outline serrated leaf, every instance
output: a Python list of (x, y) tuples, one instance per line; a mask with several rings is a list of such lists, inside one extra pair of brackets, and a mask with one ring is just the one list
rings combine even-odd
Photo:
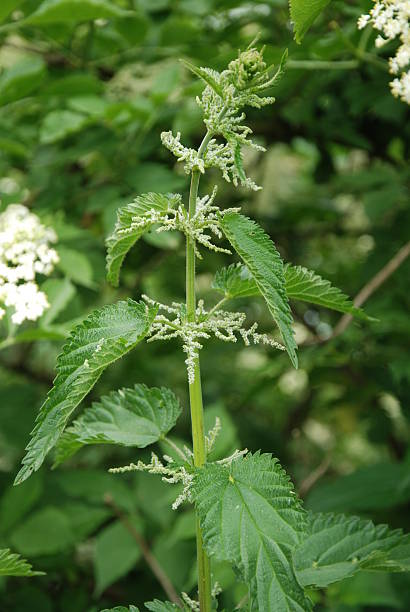
[(119, 281), (119, 272), (124, 259), (127, 253), (143, 234), (149, 231), (152, 224), (141, 227), (132, 227), (134, 221), (149, 211), (153, 210), (159, 213), (164, 212), (168, 209), (175, 206), (180, 200), (180, 196), (173, 194), (166, 194), (148, 193), (138, 196), (132, 203), (120, 208), (117, 212), (117, 221), (113, 233), (106, 239), (107, 253), (107, 279), (112, 285), (117, 286)]
[(305, 586), (312, 585), (322, 589), (332, 583), (351, 576), (362, 568), (395, 571), (406, 571), (405, 559), (389, 557), (396, 547), (407, 542), (401, 530), (392, 530), (386, 525), (375, 525), (369, 520), (363, 520), (358, 517), (333, 514), (316, 514), (310, 513), (308, 522), (309, 528), (309, 534), (302, 544), (294, 553), (294, 565), (300, 583)]
[(13, 553), (8, 549), (0, 549), (0, 576), (10, 576), (29, 577), (33, 576), (44, 575), (44, 572), (40, 572), (32, 570), (32, 566), (25, 559), (21, 558), (19, 554)]
[(295, 39), (297, 43), (300, 43), (304, 36), (315, 20), (325, 7), (329, 4), (330, 0), (289, 0), (290, 10), (290, 15), (294, 25)]
[(275, 246), (266, 233), (252, 220), (237, 213), (228, 213), (220, 221), (221, 228), (232, 246), (241, 257), (253, 276), (260, 292), (264, 298), (273, 317), (279, 328), (284, 343), (293, 365), (297, 368), (297, 347), (292, 328), (293, 320), (286, 293), (283, 263)]
[(180, 608), (174, 604), (168, 601), (164, 602), (157, 600), (150, 602), (145, 602), (145, 608), (153, 612), (172, 612), (180, 610)]
[(370, 319), (363, 310), (356, 308), (350, 298), (339, 289), (333, 286), (329, 281), (324, 279), (312, 271), (300, 266), (293, 266), (286, 264), (284, 270), (286, 286), (286, 291), (289, 298), (306, 302), (322, 306), (339, 312), (352, 314), (352, 315), (365, 320)]
[(132, 12), (123, 9), (108, 0), (44, 0), (36, 10), (24, 20), (24, 24), (33, 24), (68, 23), (92, 20), (97, 19), (108, 19), (132, 16)]
[(197, 76), (213, 89), (222, 99), (223, 97), (223, 90), (218, 81), (219, 73), (209, 68), (198, 67), (186, 60), (182, 59), (180, 60), (184, 66)]
[(240, 263), (236, 263), (223, 268), (217, 272), (212, 283), (212, 288), (222, 294), (227, 298), (241, 298), (261, 295), (257, 285), (252, 275), (247, 267)]
[(32, 472), (39, 469), (48, 453), (56, 443), (63, 431), (70, 416), (74, 410), (92, 388), (108, 365), (123, 356), (138, 344), (148, 332), (157, 308), (147, 308), (145, 303), (129, 299), (94, 311), (88, 318), (74, 329), (57, 360), (57, 374), (53, 386), (39, 412), (31, 440), (26, 448), (27, 452), (22, 462), (23, 466), (16, 477), (15, 484), (19, 484), (28, 478)]
[[(293, 266), (286, 263), (284, 267), (285, 287), (288, 298), (322, 306), (343, 313), (348, 313), (362, 319), (371, 320), (363, 310), (355, 307), (347, 295), (314, 272), (301, 266)], [(246, 266), (242, 264), (233, 264), (228, 267), (222, 269), (216, 273), (212, 288), (223, 294), (228, 298), (256, 296), (260, 294), (257, 284)]]
[(112, 392), (108, 395), (101, 398), (100, 402), (93, 403), (63, 434), (57, 445), (55, 465), (61, 463), (86, 444), (116, 444), (141, 448), (158, 441), (168, 433), (174, 426), (181, 412), (181, 406), (172, 391), (166, 388), (149, 388), (139, 383), (132, 388), (126, 388)]
[(220, 560), (229, 561), (236, 566), (245, 582), (249, 585), (252, 611), (282, 610), (305, 612), (311, 609), (311, 604), (298, 582), (293, 569), (291, 554), (293, 549), (298, 546), (305, 529), (305, 515), (288, 477), (277, 461), (267, 454), (254, 453), (234, 460), (231, 465), (209, 463), (197, 472), (193, 484), (192, 491), (200, 522), (205, 544), (209, 554)]

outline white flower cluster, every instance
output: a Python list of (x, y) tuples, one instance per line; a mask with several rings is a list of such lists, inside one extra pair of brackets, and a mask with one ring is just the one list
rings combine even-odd
[(172, 509), (176, 510), (180, 505), (186, 501), (192, 502), (190, 491), (194, 476), (183, 466), (173, 465), (174, 461), (171, 457), (164, 455), (164, 459), (166, 465), (160, 460), (156, 454), (151, 452), (151, 461), (148, 465), (141, 461), (136, 463), (132, 463), (127, 466), (109, 469), (109, 473), (123, 473), (131, 471), (144, 471), (153, 474), (161, 475), (164, 482), (171, 484), (177, 484), (182, 483), (183, 489), (172, 505)]
[(132, 221), (128, 227), (119, 232), (125, 234), (134, 232), (138, 228), (144, 229), (153, 225), (158, 225), (155, 231), (159, 233), (174, 230), (180, 231), (192, 240), (196, 256), (201, 260), (202, 257), (196, 245), (199, 244), (213, 251), (231, 254), (229, 250), (215, 245), (212, 241), (212, 237), (208, 232), (221, 239), (223, 235), (220, 229), (220, 219), (225, 215), (232, 212), (239, 212), (240, 208), (229, 208), (223, 210), (213, 204), (216, 193), (216, 187), (211, 196), (207, 195), (198, 199), (195, 214), (190, 218), (188, 213), (184, 206), (180, 205), (174, 208), (171, 203), (168, 209), (164, 211), (158, 211), (153, 208), (141, 215), (133, 217)]
[(358, 21), (358, 28), (363, 29), (368, 23), (372, 24), (373, 28), (382, 33), (376, 39), (375, 43), (377, 47), (381, 47), (390, 41), (398, 37), (401, 43), (396, 52), (395, 56), (389, 59), (391, 73), (397, 75), (390, 84), (393, 95), (410, 105), (410, 30), (409, 26), (410, 14), (410, 0), (374, 0), (375, 4), (368, 14), (361, 16)]
[(256, 344), (262, 343), (281, 350), (285, 350), (283, 346), (265, 334), (257, 333), (257, 322), (248, 329), (244, 328), (246, 314), (239, 312), (229, 312), (218, 309), (207, 312), (204, 308), (203, 300), (199, 300), (194, 323), (186, 319), (185, 305), (173, 303), (172, 306), (167, 306), (154, 301), (143, 294), (143, 299), (149, 304), (158, 306), (161, 311), (173, 316), (172, 320), (163, 314), (157, 315), (150, 329), (148, 342), (159, 340), (167, 340), (175, 338), (181, 339), (183, 343), (183, 350), (187, 356), (185, 361), (187, 368), (189, 384), (193, 383), (195, 379), (195, 370), (199, 352), (203, 347), (200, 341), (208, 339), (213, 335), (217, 338), (226, 342), (237, 342), (237, 333), (242, 338), (246, 346), (249, 346), (251, 340)]
[[(57, 237), (53, 229), (45, 227), (36, 215), (30, 212), (25, 206), (18, 204), (11, 204), (0, 216), (0, 302), (6, 307), (12, 307), (14, 311), (11, 317), (13, 323), (19, 325), (26, 320), (37, 320), (49, 306), (45, 293), (40, 291), (35, 281), (36, 274), (49, 275), (58, 261), (58, 256), (56, 251), (48, 245), (57, 241)], [(0, 308), (0, 319), (4, 316), (5, 312), (4, 308)]]

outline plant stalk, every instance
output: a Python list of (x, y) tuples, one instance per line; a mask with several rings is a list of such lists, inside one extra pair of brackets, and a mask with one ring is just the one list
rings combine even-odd
[[(189, 386), (194, 462), (195, 466), (200, 467), (206, 463), (206, 452), (202, 393), (199, 356), (195, 363), (195, 374), (194, 381)], [(198, 517), (196, 522), (197, 557), (198, 569), (198, 587), (200, 608), (201, 612), (211, 612), (212, 606), (210, 561), (204, 549), (203, 539)], [(186, 299), (187, 317), (189, 321), (195, 321), (196, 300), (195, 285), (195, 262), (194, 241), (187, 236), (186, 249)], [(195, 214), (200, 176), (200, 170), (192, 170), (189, 200), (189, 219)], [(209, 131), (205, 136), (198, 151), (201, 156), (204, 152), (211, 137)]]

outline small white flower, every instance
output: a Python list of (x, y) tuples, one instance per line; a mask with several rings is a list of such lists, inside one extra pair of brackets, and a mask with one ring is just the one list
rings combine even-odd
[[(34, 321), (40, 317), (49, 306), (46, 295), (39, 289), (35, 281), (36, 274), (49, 275), (58, 261), (58, 255), (54, 249), (49, 247), (49, 243), (56, 242), (57, 238), (53, 229), (44, 226), (36, 215), (30, 212), (25, 206), (18, 204), (11, 204), (0, 216), (0, 302), (6, 306), (14, 309), (11, 319), (14, 324), (19, 325), (26, 320)], [(5, 310), (0, 307), (0, 319), (4, 316)]]
[(374, 29), (380, 32), (375, 41), (375, 47), (380, 48), (390, 41), (399, 38), (401, 43), (394, 56), (389, 59), (390, 72), (399, 76), (390, 83), (392, 94), (404, 102), (410, 105), (410, 68), (408, 68), (410, 61), (410, 30), (409, 26), (410, 12), (410, 0), (374, 0), (374, 6), (367, 15), (362, 15), (358, 21), (358, 28), (362, 29), (370, 22)]

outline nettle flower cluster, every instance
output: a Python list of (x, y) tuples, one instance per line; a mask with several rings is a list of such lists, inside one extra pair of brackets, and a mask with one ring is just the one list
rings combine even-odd
[[(57, 237), (53, 229), (44, 226), (36, 215), (30, 212), (25, 206), (18, 204), (11, 204), (0, 216), (0, 302), (4, 307), (13, 309), (11, 319), (14, 324), (19, 325), (26, 320), (34, 321), (40, 317), (49, 306), (45, 293), (40, 290), (36, 282), (36, 274), (49, 275), (58, 261), (57, 252), (49, 245), (56, 242)], [(3, 318), (6, 312), (5, 308), (0, 307), (0, 318)]]
[[(203, 119), (208, 131), (208, 137), (202, 149), (197, 150), (184, 146), (181, 142), (181, 135), (178, 131), (175, 137), (171, 131), (161, 133), (162, 143), (181, 161), (185, 162), (184, 168), (187, 175), (196, 169), (204, 174), (206, 168), (219, 168), (225, 180), (255, 190), (261, 189), (253, 180), (246, 176), (242, 165), (241, 147), (245, 145), (262, 152), (266, 149), (252, 141), (249, 136), (253, 131), (243, 123), (246, 117), (242, 109), (246, 106), (258, 108), (271, 104), (276, 100), (272, 97), (259, 95), (265, 90), (275, 84), (282, 74), (285, 55), (276, 73), (271, 78), (263, 56), (263, 51), (252, 47), (242, 53), (228, 65), (228, 69), (220, 73), (210, 68), (199, 68), (187, 62), (183, 62), (207, 84), (201, 96), (195, 98), (203, 113)], [(218, 142), (219, 138), (225, 142)]]
[(170, 306), (158, 303), (143, 294), (143, 299), (150, 305), (158, 307), (161, 312), (155, 319), (150, 329), (148, 342), (159, 340), (167, 340), (178, 338), (183, 342), (183, 350), (187, 355), (186, 362), (189, 384), (193, 383), (195, 379), (195, 363), (199, 355), (199, 351), (203, 348), (202, 341), (214, 337), (226, 342), (236, 342), (240, 336), (247, 347), (251, 341), (255, 344), (264, 344), (280, 350), (285, 350), (285, 347), (266, 334), (257, 332), (258, 324), (254, 323), (250, 328), (245, 328), (246, 315), (241, 312), (224, 311), (217, 306), (207, 311), (204, 307), (204, 301), (200, 300), (196, 309), (195, 321), (188, 321), (185, 304), (174, 303)]
[(370, 10), (369, 14), (363, 15), (358, 19), (358, 25), (359, 29), (363, 29), (367, 24), (371, 23), (374, 29), (382, 33), (377, 36), (375, 43), (378, 48), (399, 37), (401, 43), (396, 52), (395, 56), (390, 58), (389, 62), (390, 66), (390, 72), (398, 76), (392, 80), (390, 84), (393, 95), (410, 105), (410, 31), (409, 27), (410, 13), (410, 0), (375, 0), (375, 6)]

